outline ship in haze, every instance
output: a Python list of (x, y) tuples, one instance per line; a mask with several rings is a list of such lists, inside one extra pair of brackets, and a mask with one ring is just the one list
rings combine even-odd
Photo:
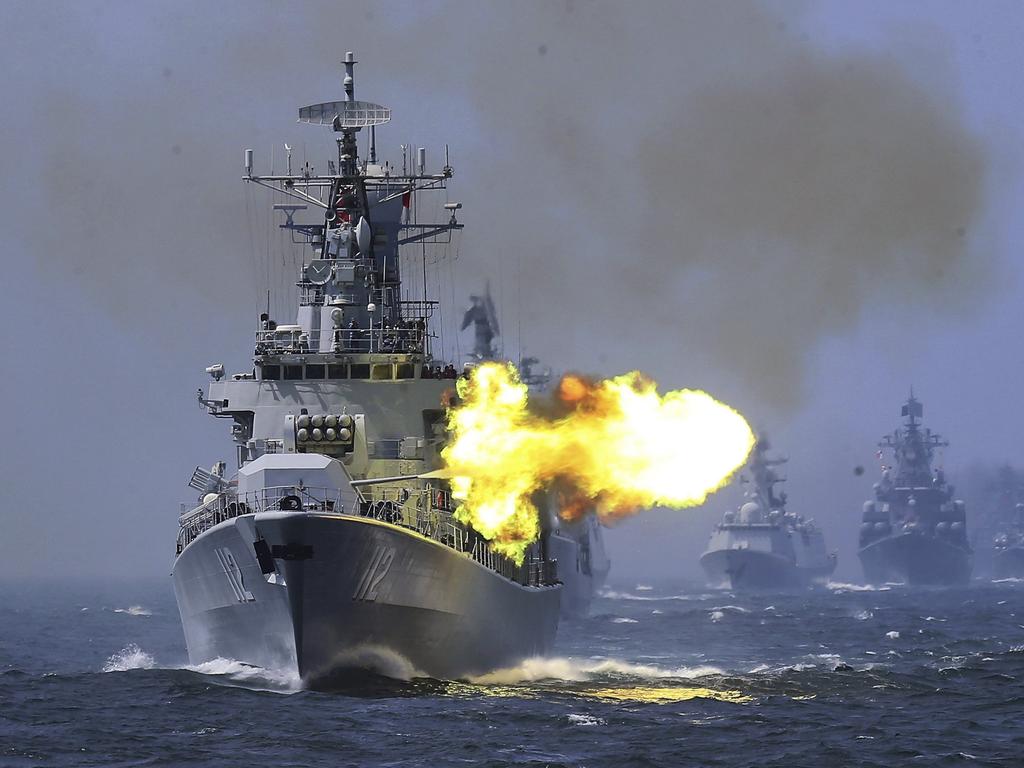
[[(591, 511), (571, 521), (562, 519), (557, 512), (556, 499), (549, 494), (542, 494), (544, 499), (537, 498), (539, 508), (546, 510), (549, 535), (547, 540), (548, 557), (555, 561), (562, 586), (561, 611), (563, 617), (580, 618), (588, 614), (594, 597), (606, 581), (611, 565), (604, 543), (601, 525)], [(496, 309), (488, 284), (482, 294), (470, 296), (470, 304), (464, 313), (460, 328), (463, 332), (472, 325), (474, 335), (474, 345), (470, 356), (473, 364), (503, 358), (499, 342), (501, 332)], [(542, 367), (537, 357), (526, 356), (520, 359), (518, 369), (520, 380), (528, 386), (531, 395), (549, 392), (553, 376), (549, 367)]]
[(787, 510), (787, 496), (785, 492), (776, 493), (775, 486), (784, 480), (775, 470), (785, 459), (768, 457), (770, 445), (762, 436), (756, 444), (740, 481), (749, 485), (744, 502), (737, 511), (727, 511), (712, 533), (708, 547), (699, 560), (710, 584), (735, 590), (750, 591), (782, 590), (807, 587), (813, 584), (826, 582), (836, 567), (837, 555), (826, 551), (823, 534), (814, 521)]
[(1018, 502), (1014, 506), (1009, 516), (1001, 526), (993, 541), (993, 573), (996, 578), (1024, 578), (1024, 503)]
[(903, 426), (879, 442), (879, 458), (891, 451), (895, 465), (883, 467), (881, 482), (875, 484), (875, 499), (865, 502), (859, 540), (859, 555), (868, 583), (904, 583), (914, 585), (940, 585), (967, 584), (971, 575), (973, 554), (967, 538), (965, 504), (954, 498), (954, 489), (946, 480), (942, 469), (931, 467), (935, 450), (949, 444), (922, 425), (923, 405), (912, 394), (902, 408)]
[[(415, 245), (413, 265), (419, 270), (423, 244), (448, 242), (461, 227), (456, 218), (460, 203), (444, 202), (447, 221), (423, 222), (415, 214), (427, 208), (417, 198), (445, 190), (452, 175), (447, 156), (440, 172), (428, 172), (424, 149), (402, 156), (400, 167), (377, 161), (375, 128), (391, 120), (390, 109), (354, 99), (353, 55), (345, 56), (344, 100), (301, 108), (299, 121), (333, 129), (338, 153), (320, 173), (307, 164), (293, 173), (289, 154), (286, 174), (256, 175), (252, 152), (246, 150), (244, 182), (272, 190), (283, 230), (308, 248), (301, 268), (296, 318), (280, 324), (268, 311), (259, 318), (251, 370), (226, 375), (222, 365), (211, 365), (209, 391), (197, 395), (210, 414), (230, 424), (239, 470), (229, 475), (224, 462), (194, 472), (190, 485), (200, 493), (199, 502), (181, 513), (173, 581), (191, 663), (223, 657), (262, 667), (289, 670), (314, 686), (349, 668), (370, 669), (387, 674), (456, 678), (507, 666), (551, 650), (558, 624), (562, 589), (544, 535), (519, 564), (495, 551), (485, 539), (457, 520), (439, 457), (446, 438), (446, 404), (454, 391), (457, 363), (435, 357), (438, 302), (403, 291), (404, 246)], [(367, 158), (359, 157), (356, 137), (367, 134)]]

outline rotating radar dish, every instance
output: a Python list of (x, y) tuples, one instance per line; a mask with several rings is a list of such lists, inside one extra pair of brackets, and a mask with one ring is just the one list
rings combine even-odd
[(330, 125), (336, 130), (356, 129), (384, 124), (391, 120), (391, 108), (364, 101), (336, 101), (312, 105), (300, 108), (298, 121), (311, 124)]

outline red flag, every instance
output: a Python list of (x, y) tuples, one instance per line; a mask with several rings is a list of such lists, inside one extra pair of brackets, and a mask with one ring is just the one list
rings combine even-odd
[(402, 206), (409, 209), (411, 201), (411, 191), (405, 191), (402, 196)]

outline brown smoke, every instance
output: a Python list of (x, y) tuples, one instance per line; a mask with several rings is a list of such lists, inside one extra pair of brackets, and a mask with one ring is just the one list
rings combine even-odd
[[(374, 6), (221, 4), (152, 12), (136, 47), (118, 55), (102, 23), (74, 5), (47, 11), (46, 35), (72, 41), (61, 61), (77, 63), (74, 75), (55, 63), (36, 62), (42, 84), (30, 103), (46, 186), (34, 242), (57, 271), (69, 271), (112, 305), (141, 308), (187, 291), (203, 295), (226, 311), (254, 309), (266, 281), (289, 282), (290, 256), (264, 253), (268, 223), (256, 220), (258, 260), (250, 255), (239, 186), (241, 148), (255, 145), (259, 167), (266, 171), (270, 144), (291, 140), (308, 141), (310, 158), (322, 166), (330, 150), (329, 136), (292, 123), (295, 106), (338, 96), (338, 60), (347, 48), (359, 57), (357, 96), (395, 107), (395, 122), (378, 133), (383, 151), (410, 140), (430, 146), (431, 161), (439, 161), (440, 142), (450, 137), (467, 228), (455, 296), (462, 296), (489, 272), (503, 296), (503, 318), (520, 314), (531, 349), (561, 366), (594, 367), (575, 347), (628, 349), (632, 364), (648, 368), (652, 357), (678, 357), (689, 367), (710, 365), (768, 404), (785, 410), (799, 403), (809, 359), (823, 338), (852, 330), (864, 314), (882, 308), (897, 324), (925, 310), (970, 306), (987, 286), (993, 266), (975, 247), (983, 209), (987, 154), (966, 127), (953, 82), (917, 82), (898, 59), (882, 51), (825, 50), (803, 36), (798, 6), (783, 13), (752, 3), (451, 2), (429, 10), (418, 4)], [(134, 289), (119, 292), (113, 275)]]

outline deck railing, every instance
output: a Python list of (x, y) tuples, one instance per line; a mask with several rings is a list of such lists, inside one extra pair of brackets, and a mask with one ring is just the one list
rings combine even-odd
[(459, 522), (452, 513), (452, 501), (449, 493), (442, 489), (378, 488), (373, 500), (350, 502), (346, 507), (346, 500), (339, 489), (295, 486), (277, 486), (242, 494), (227, 492), (180, 515), (176, 550), (178, 555), (203, 532), (223, 522), (241, 515), (271, 511), (329, 512), (370, 518), (407, 528), (468, 556), (485, 567), (524, 586), (538, 586), (558, 583), (556, 562), (544, 560), (534, 553), (529, 553), (522, 565), (494, 550), (489, 541)]

